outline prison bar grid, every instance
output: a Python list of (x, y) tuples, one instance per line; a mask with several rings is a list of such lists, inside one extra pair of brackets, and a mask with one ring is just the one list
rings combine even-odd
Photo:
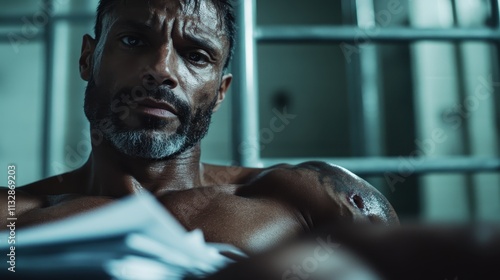
[[(361, 157), (367, 149), (361, 149), (362, 153), (354, 154), (358, 157), (345, 158), (260, 158), (260, 152), (258, 119), (259, 113), (258, 107), (257, 54), (256, 48), (258, 43), (295, 43), (299, 42), (362, 43), (359, 34), (370, 33), (369, 40), (370, 44), (389, 42), (443, 41), (481, 41), (494, 42), (499, 53), (500, 26), (499, 22), (500, 14), (499, 8), (500, 0), (494, 0), (490, 1), (492, 17), (492, 27), (476, 28), (458, 28), (426, 29), (399, 27), (374, 27), (370, 30), (355, 25), (347, 26), (256, 26), (256, 0), (240, 0), (236, 6), (237, 10), (237, 23), (240, 27), (240, 31), (232, 70), (236, 79), (233, 89), (233, 125), (232, 144), (233, 161), (243, 166), (268, 166), (281, 163), (287, 163), (294, 164), (311, 160), (319, 160), (343, 166), (355, 173), (365, 175), (380, 175), (390, 172), (400, 172), (404, 164), (405, 157)], [(494, 172), (500, 170), (500, 157), (457, 157), (425, 158), (417, 159), (409, 156), (405, 159), (414, 161), (411, 173), (450, 172)], [(358, 135), (367, 136), (368, 128), (364, 122), (367, 111), (374, 111), (378, 108), (367, 108), (365, 104), (361, 104), (363, 96), (362, 90), (349, 91), (350, 95), (359, 95), (349, 100), (357, 100), (358, 104), (350, 105), (364, 110), (349, 110), (355, 112), (360, 112), (364, 115), (356, 119), (349, 126), (362, 128)], [(347, 10), (343, 12), (345, 17), (353, 17), (356, 13), (356, 5), (352, 4)], [(353, 83), (352, 71), (349, 82)], [(361, 136), (356, 139), (366, 139)], [(354, 143), (359, 146), (364, 143)]]

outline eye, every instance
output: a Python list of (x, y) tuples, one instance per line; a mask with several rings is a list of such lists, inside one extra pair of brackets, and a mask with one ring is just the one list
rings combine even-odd
[(132, 36), (125, 36), (121, 38), (121, 42), (124, 44), (129, 47), (137, 47), (145, 45), (143, 41), (140, 39), (136, 37)]
[(209, 59), (208, 60), (207, 56), (199, 52), (191, 51), (193, 52), (189, 52), (186, 54), (186, 58), (190, 61), (196, 64), (203, 64), (207, 63)]

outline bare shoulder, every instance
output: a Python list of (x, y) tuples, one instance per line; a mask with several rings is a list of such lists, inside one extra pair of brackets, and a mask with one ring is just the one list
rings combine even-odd
[(271, 196), (297, 207), (303, 213), (309, 213), (312, 219), (321, 224), (330, 222), (335, 219), (388, 224), (398, 224), (399, 220), (392, 206), (383, 194), (363, 179), (342, 167), (318, 161), (310, 161), (295, 165), (282, 164), (263, 169), (254, 173), (252, 179), (248, 183), (251, 187), (242, 190), (250, 194)]
[[(17, 219), (16, 226), (22, 227), (49, 222), (61, 219), (87, 211), (105, 205), (114, 201), (113, 198), (101, 196), (90, 196), (85, 194), (84, 189), (85, 182), (77, 171), (75, 171), (44, 179), (15, 189), (15, 215)], [(3, 187), (0, 191), (0, 202), (7, 204), (10, 196), (9, 189)], [(9, 209), (3, 207), (0, 211), (0, 217), (3, 221), (7, 221), (6, 217), (10, 216)]]
[(4, 187), (0, 187), (0, 203), (3, 206), (0, 210), (0, 217), (2, 217), (2, 225), (5, 225), (7, 222), (7, 217), (13, 216), (18, 217), (23, 214), (31, 210), (43, 207), (47, 203), (46, 196), (31, 194), (20, 189)]
[[(0, 201), (2, 201), (2, 205), (12, 205), (15, 214), (18, 216), (30, 210), (45, 207), (48, 201), (48, 195), (52, 192), (49, 186), (53, 185), (56, 181), (54, 177), (37, 181), (24, 186), (6, 187), (0, 187)], [(2, 217), (8, 214), (2, 208)]]
[[(11, 208), (4, 207), (0, 210), (0, 217), (8, 217), (10, 214), (10, 209), (12, 209), (16, 217), (24, 216), (26, 213), (45, 208), (55, 204), (63, 198), (75, 194), (75, 182), (76, 178), (73, 171), (60, 175), (51, 177), (34, 182), (27, 185), (21, 186), (14, 188), (0, 187), (0, 201), (2, 205), (11, 205)], [(2, 221), (6, 221), (6, 219), (2, 219)]]
[(210, 164), (203, 164), (204, 175), (203, 178), (205, 185), (213, 185), (236, 184), (244, 184), (251, 180), (256, 176), (261, 173), (264, 169), (260, 168), (253, 168), (238, 166), (226, 166)]
[(35, 195), (60, 195), (72, 193), (82, 193), (82, 189), (80, 185), (84, 181), (80, 179), (79, 180), (77, 171), (74, 171), (66, 173), (46, 178), (20, 187), (23, 192)]

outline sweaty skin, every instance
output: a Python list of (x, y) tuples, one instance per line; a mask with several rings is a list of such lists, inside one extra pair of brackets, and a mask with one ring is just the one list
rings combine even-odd
[[(203, 170), (199, 177), (202, 184), (183, 189), (169, 187), (177, 184), (167, 185), (154, 193), (165, 207), (170, 212), (189, 230), (201, 228), (207, 241), (230, 243), (250, 254), (262, 252), (279, 244), (289, 241), (323, 226), (356, 222), (364, 223), (369, 222), (380, 224), (397, 224), (398, 220), (394, 211), (385, 198), (371, 186), (345, 169), (328, 165), (320, 162), (309, 162), (294, 166), (283, 165), (265, 169), (253, 169), (237, 167), (226, 167), (201, 164), (199, 169)], [(105, 196), (89, 190), (97, 171), (92, 171), (92, 163), (90, 159), (82, 168), (62, 175), (49, 178), (17, 189), (18, 223), (19, 227), (56, 220), (107, 204), (122, 196)], [(124, 176), (117, 172), (105, 172), (109, 178), (123, 181), (121, 187), (129, 191), (123, 195), (147, 191), (142, 187), (133, 183), (137, 181), (130, 176)]]
[[(53, 221), (102, 206), (128, 195), (147, 191), (151, 193), (189, 230), (200, 228), (208, 241), (230, 243), (250, 254), (258, 253), (326, 225), (339, 225), (347, 223), (399, 224), (397, 215), (385, 197), (372, 186), (345, 169), (320, 162), (308, 162), (294, 166), (281, 165), (263, 169), (219, 166), (200, 163), (200, 141), (188, 142), (197, 137), (178, 138), (176, 144), (168, 147), (173, 153), (157, 159), (158, 151), (141, 150), (141, 146), (120, 148), (120, 139), (112, 141), (103, 136), (102, 132), (133, 131), (148, 139), (181, 135), (183, 131), (191, 131), (191, 135), (203, 135), (203, 121), (196, 121), (195, 115), (203, 116), (203, 112), (215, 112), (224, 98), (232, 79), (232, 75), (224, 73), (224, 65), (229, 54), (229, 44), (214, 6), (208, 1), (202, 1), (197, 12), (176, 1), (153, 0), (122, 1), (115, 10), (103, 19), (103, 30), (99, 39), (84, 35), (80, 63), (80, 74), (89, 84), (86, 94), (86, 115), (91, 119), (92, 151), (87, 162), (79, 169), (19, 188), (15, 194), (19, 227)], [(147, 103), (123, 101), (122, 107), (115, 107), (115, 101), (130, 89), (139, 87), (153, 88), (169, 95), (168, 103), (162, 101), (162, 108), (156, 108), (158, 100), (148, 99)], [(114, 130), (108, 129), (111, 124), (95, 124), (110, 115), (114, 116)], [(6, 190), (2, 188), (0, 196), (3, 203), (7, 199)], [(1, 211), (1, 219), (5, 224), (7, 214), (3, 207)], [(184, 104), (187, 113), (183, 115), (178, 104)], [(141, 157), (130, 153), (143, 153), (149, 155)], [(200, 117), (208, 125), (210, 119)]]

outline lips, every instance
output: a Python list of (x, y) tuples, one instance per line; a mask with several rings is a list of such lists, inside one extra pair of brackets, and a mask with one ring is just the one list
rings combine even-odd
[(137, 110), (147, 114), (154, 115), (160, 117), (170, 117), (177, 116), (178, 114), (177, 110), (171, 105), (168, 103), (164, 101), (160, 101), (152, 99), (144, 99), (137, 103), (138, 105)]

